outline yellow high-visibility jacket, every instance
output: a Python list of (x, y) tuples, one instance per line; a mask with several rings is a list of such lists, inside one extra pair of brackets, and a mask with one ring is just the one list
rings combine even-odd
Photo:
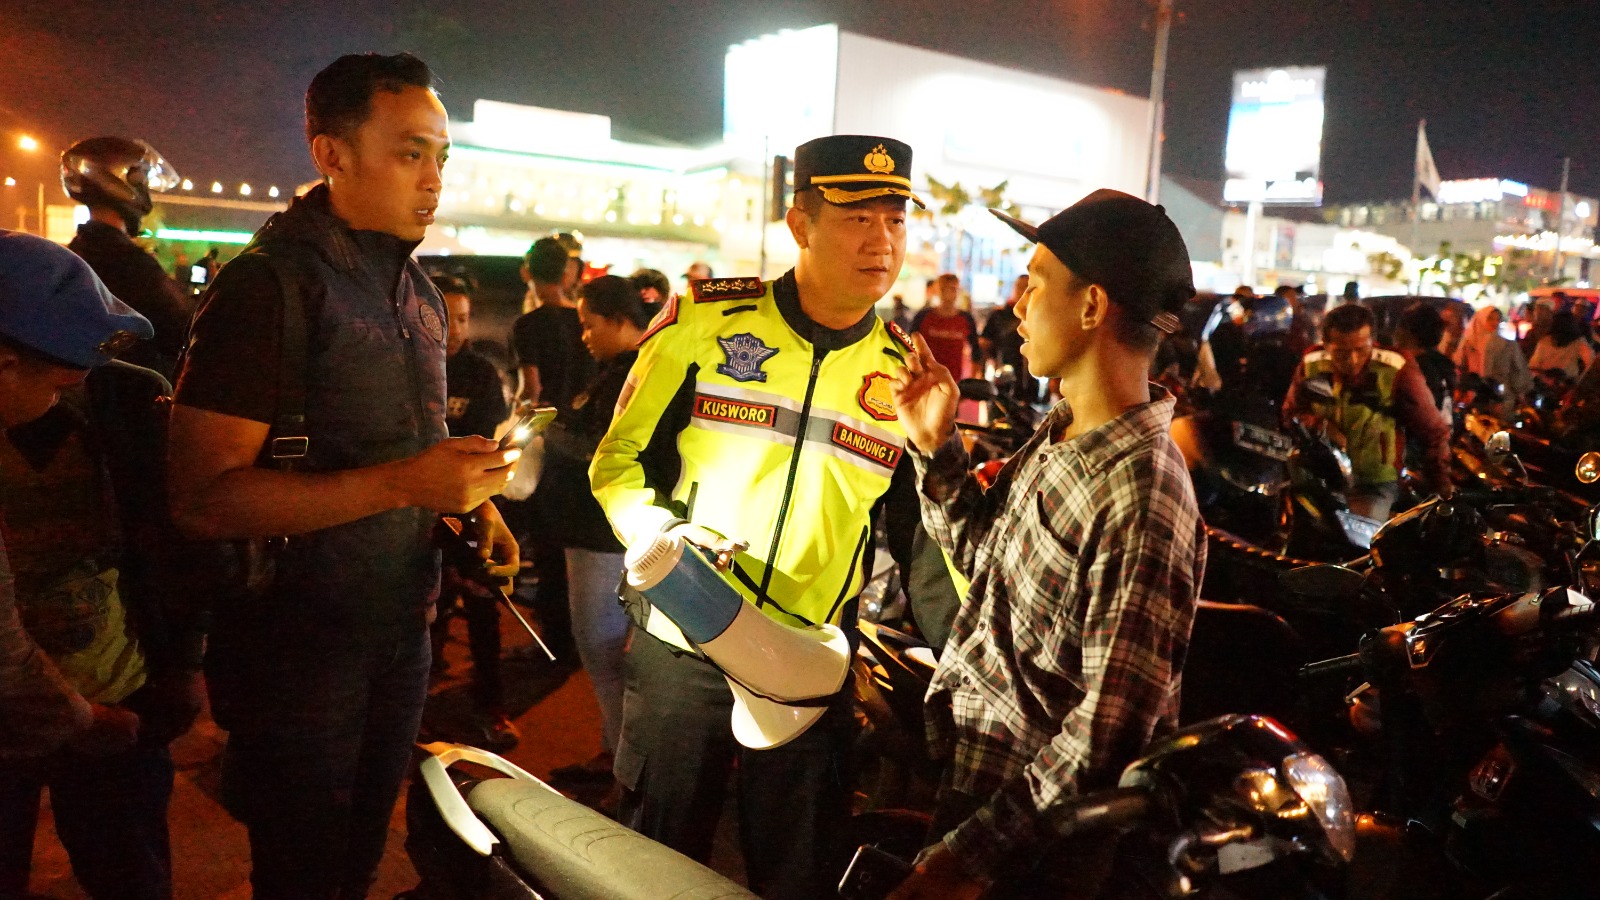
[[(890, 389), (892, 375), (903, 367), (910, 341), (871, 314), (845, 332), (822, 329), (802, 314), (793, 271), (770, 283), (754, 278), (725, 278), (696, 282), (690, 295), (670, 303), (647, 329), (609, 430), (596, 451), (590, 471), (592, 490), (622, 541), (628, 545), (680, 518), (749, 544), (726, 577), (733, 586), (775, 620), (789, 624), (839, 622), (842, 608), (859, 592), (873, 555), (870, 513), (907, 448)], [(666, 641), (688, 647), (664, 616), (652, 615), (649, 631)]]

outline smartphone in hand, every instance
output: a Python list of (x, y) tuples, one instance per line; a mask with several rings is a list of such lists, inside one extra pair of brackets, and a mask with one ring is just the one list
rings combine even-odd
[(873, 845), (860, 845), (838, 886), (838, 896), (844, 900), (882, 900), (912, 873), (912, 864)]
[(500, 439), (497, 450), (523, 449), (556, 418), (558, 410), (554, 407), (537, 407), (520, 417)]

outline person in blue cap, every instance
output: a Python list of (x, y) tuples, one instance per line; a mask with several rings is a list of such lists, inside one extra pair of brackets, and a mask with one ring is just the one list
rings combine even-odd
[[(49, 445), (51, 459), (21, 453), (30, 425), (49, 417), (64, 392), (78, 394), (89, 373), (154, 333), (150, 322), (113, 296), (85, 262), (65, 248), (36, 236), (0, 230), (0, 426), (8, 431), (0, 446), (0, 492), (7, 508), (18, 502), (8, 535), (23, 542), (9, 554), (0, 536), (0, 720), (7, 724), (0, 760), (36, 760), (32, 765), (0, 768), (0, 896), (25, 894), (40, 788), (50, 784), (59, 834), (68, 847), (76, 874), (93, 897), (171, 896), (164, 813), (172, 776), (165, 740), (146, 741), (150, 729), (128, 700), (147, 683), (147, 662), (117, 588), (117, 570), (97, 572), (75, 592), (62, 582), (44, 586), (37, 577), (44, 556), (70, 554), (76, 534), (59, 530), (45, 536), (22, 525), (99, 491), (81, 489), (87, 468), (55, 465), (73, 453), (56, 442), (35, 441), (34, 450)], [(42, 471), (62, 476), (39, 492), (21, 488)]]

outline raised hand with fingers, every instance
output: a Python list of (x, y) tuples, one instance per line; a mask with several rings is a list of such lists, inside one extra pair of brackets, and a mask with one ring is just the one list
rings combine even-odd
[(947, 440), (953, 429), (960, 397), (956, 380), (950, 371), (936, 360), (922, 334), (913, 336), (913, 348), (907, 359), (905, 368), (898, 373), (892, 388), (899, 419), (912, 443), (924, 453), (931, 453)]

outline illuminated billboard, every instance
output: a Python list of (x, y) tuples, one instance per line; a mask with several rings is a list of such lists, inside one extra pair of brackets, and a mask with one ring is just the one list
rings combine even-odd
[(1230, 203), (1261, 202), (1265, 204), (1320, 205), (1323, 192), (1320, 169), (1324, 106), (1325, 67), (1292, 67), (1236, 71), (1225, 153), (1226, 178), (1223, 198)]

